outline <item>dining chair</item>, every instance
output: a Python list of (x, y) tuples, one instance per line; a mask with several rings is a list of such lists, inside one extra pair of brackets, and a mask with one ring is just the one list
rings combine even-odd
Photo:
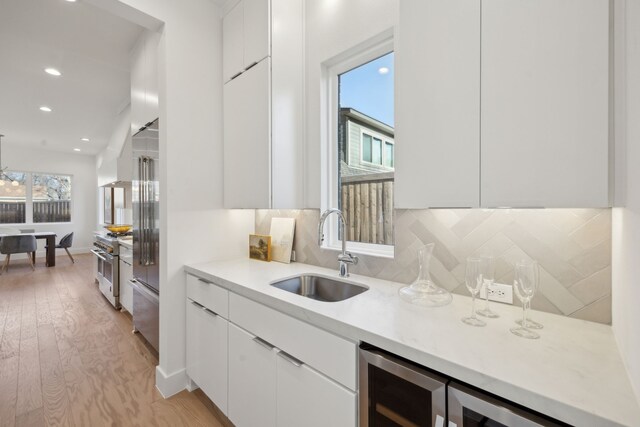
[(0, 274), (8, 270), (10, 259), (12, 254), (27, 253), (31, 266), (32, 270), (35, 270), (34, 259), (37, 248), (37, 244), (35, 236), (27, 235), (10, 235), (8, 236), (4, 236), (0, 241), (0, 254), (6, 255), (5, 261), (3, 266), (0, 270)]
[[(69, 257), (71, 259), (72, 263), (76, 263), (70, 252), (68, 248), (72, 247), (73, 239), (73, 232), (71, 232), (64, 236), (55, 247), (57, 249), (64, 249)], [(45, 246), (45, 250), (47, 250), (49, 246)]]

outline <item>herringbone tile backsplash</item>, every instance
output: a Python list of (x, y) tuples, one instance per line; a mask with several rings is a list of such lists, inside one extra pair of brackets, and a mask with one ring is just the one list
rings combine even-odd
[[(607, 324), (611, 323), (611, 211), (607, 209), (526, 209), (521, 210), (435, 209), (431, 210), (395, 210), (395, 259), (359, 255), (360, 261), (351, 271), (358, 274), (404, 283), (411, 283), (418, 273), (417, 248), (432, 241), (436, 244), (431, 269), (432, 280), (455, 293), (469, 295), (464, 285), (465, 260), (468, 256), (490, 253), (497, 257), (496, 280), (501, 283), (513, 283), (513, 265), (521, 259), (536, 259), (541, 265), (540, 291), (531, 304), (535, 309)], [(337, 269), (337, 252), (318, 248), (317, 231), (320, 212), (316, 210), (256, 210), (256, 233), (269, 234), (271, 217), (296, 217), (294, 245), (297, 261)]]

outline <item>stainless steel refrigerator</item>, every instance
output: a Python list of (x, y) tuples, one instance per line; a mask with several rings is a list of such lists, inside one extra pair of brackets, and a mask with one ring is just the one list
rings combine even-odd
[(132, 137), (133, 157), (133, 180), (132, 184), (133, 206), (133, 279), (131, 283), (133, 290), (133, 316), (134, 330), (140, 332), (153, 347), (158, 351), (159, 337), (159, 300), (160, 296), (159, 273), (160, 240), (159, 231), (160, 220), (159, 197), (159, 120), (155, 119)]

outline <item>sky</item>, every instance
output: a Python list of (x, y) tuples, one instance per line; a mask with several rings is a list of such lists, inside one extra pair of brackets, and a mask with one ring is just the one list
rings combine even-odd
[[(394, 128), (394, 54), (393, 52), (347, 72), (340, 76), (340, 108), (350, 107), (359, 111)], [(382, 75), (379, 70), (382, 66), (388, 68), (388, 73)]]

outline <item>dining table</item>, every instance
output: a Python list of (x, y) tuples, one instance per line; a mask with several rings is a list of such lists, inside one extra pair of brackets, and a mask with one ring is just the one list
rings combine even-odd
[[(55, 232), (42, 231), (36, 232), (22, 233), (18, 234), (23, 236), (28, 235), (34, 236), (38, 240), (46, 240), (46, 266), (51, 267), (55, 266), (56, 262), (55, 251), (55, 239), (57, 235)], [(5, 236), (15, 235), (17, 234), (4, 234), (0, 233), (0, 239)], [(32, 256), (35, 264), (35, 252)]]

